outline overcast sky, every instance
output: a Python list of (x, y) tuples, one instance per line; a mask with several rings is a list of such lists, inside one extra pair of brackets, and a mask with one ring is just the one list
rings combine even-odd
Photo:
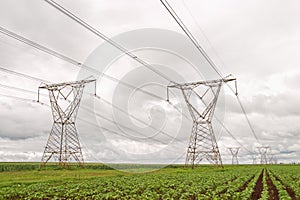
[[(299, 104), (300, 94), (298, 81), (300, 77), (300, 2), (296, 0), (285, 1), (273, 0), (227, 0), (222, 1), (170, 0), (170, 3), (223, 74), (232, 74), (237, 78), (239, 95), (258, 139), (252, 133), (235, 96), (231, 94), (227, 86), (223, 88), (216, 110), (216, 115), (239, 141), (242, 145), (239, 158), (241, 163), (251, 163), (259, 155), (249, 153), (245, 148), (256, 154), (259, 146), (269, 146), (279, 162), (300, 162), (300, 108)], [(186, 150), (193, 123), (179, 91), (172, 91), (172, 99), (176, 109), (165, 102), (167, 81), (157, 74), (124, 55), (104, 41), (64, 15), (42, 0), (0, 0), (0, 26), (63, 54), (123, 81), (161, 97), (156, 98), (98, 76), (97, 94), (104, 100), (92, 98), (88, 93), (92, 91), (92, 86), (87, 87), (79, 112), (77, 125), (86, 161), (109, 162), (165, 163), (184, 163)], [(139, 1), (135, 0), (100, 0), (78, 1), (56, 0), (62, 5), (109, 37), (121, 44), (151, 65), (156, 70), (179, 82), (185, 82), (221, 78), (204, 62), (202, 57), (187, 39), (179, 27), (158, 0)], [(0, 161), (39, 161), (52, 125), (52, 117), (50, 108), (39, 104), (0, 96)], [(0, 33), (0, 67), (19, 72), (52, 82), (74, 81), (92, 74), (66, 62), (42, 52)], [(218, 121), (214, 120), (214, 126), (219, 146), (224, 163), (231, 163), (231, 156), (226, 147), (241, 146), (222, 129)], [(40, 82), (29, 80), (0, 70), (0, 84), (12, 86), (36, 92)], [(11, 90), (0, 86), (0, 94), (11, 95), (28, 99), (36, 99), (37, 94)], [(116, 122), (112, 123), (88, 111), (89, 109)], [(46, 95), (41, 101), (48, 104), (49, 100)], [(136, 118), (146, 123), (138, 122)]]

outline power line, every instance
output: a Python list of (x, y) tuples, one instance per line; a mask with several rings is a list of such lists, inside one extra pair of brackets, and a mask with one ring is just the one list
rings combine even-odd
[(29, 102), (34, 103), (32, 102), (37, 103), (39, 103), (37, 101), (32, 99), (28, 99), (24, 98), (11, 95), (4, 94), (0, 93), (0, 97), (1, 96), (9, 98), (12, 98), (18, 100)]
[[(10, 37), (28, 45), (41, 51), (65, 61), (79, 68), (82, 68), (87, 70), (91, 72), (92, 73), (101, 75), (106, 78), (117, 83), (119, 83), (129, 88), (135, 89), (135, 90), (143, 93), (158, 99), (164, 100), (165, 102), (165, 99), (153, 93), (147, 91), (141, 88), (137, 88), (134, 86), (128, 83), (111, 76), (101, 72), (95, 69), (83, 64), (80, 62), (76, 60), (44, 46), (26, 38), (6, 29), (0, 26), (0, 33), (2, 33)], [(15, 74), (16, 75), (21, 73), (6, 69), (0, 67), (0, 70), (10, 73), (10, 72)], [(172, 107), (180, 113), (183, 114), (188, 120), (188, 117), (183, 113), (177, 107), (171, 103), (170, 104)], [(38, 79), (37, 80), (43, 82), (39, 79), (30, 77), (31, 76), (25, 75), (26, 76), (30, 79), (34, 80)]]
[[(4, 28), (0, 26), (0, 33), (2, 33), (10, 37), (28, 45), (41, 51), (65, 61), (77, 67), (85, 69), (89, 71), (94, 74), (101, 75), (106, 78), (110, 80), (121, 84), (127, 87), (135, 89), (151, 96), (157, 98), (162, 99), (164, 99), (159, 96), (144, 90), (136, 87), (130, 84), (117, 79), (116, 78), (101, 72), (93, 68), (83, 64), (80, 62), (70, 57), (64, 55), (60, 53), (42, 45), (35, 42), (15, 33)], [(12, 71), (6, 69), (0, 68), (0, 70)]]
[[(31, 99), (19, 97), (11, 95), (8, 95), (0, 93), (0, 97), (1, 96), (8, 98), (15, 99), (15, 100), (27, 102), (41, 104), (39, 105), (50, 107), (48, 104), (38, 102), (38, 101)], [(131, 139), (127, 136), (122, 134), (120, 134), (117, 132), (108, 128), (103, 127), (90, 122), (91, 121), (88, 121), (79, 117), (78, 116), (78, 120), (79, 120), (93, 126), (97, 128), (101, 128), (101, 129), (109, 132), (115, 135), (122, 136), (120, 137), (125, 137), (127, 139)], [(143, 139), (135, 138), (132, 139), (143, 141)], [(7, 86), (12, 89), (13, 87), (11, 86)], [(88, 153), (93, 157), (95, 158), (92, 154)], [(19, 90), (19, 88), (16, 88), (16, 90)], [(157, 141), (161, 143), (161, 141), (157, 140)], [(28, 91), (31, 93), (32, 93), (32, 91)], [(177, 153), (179, 152), (171, 151)], [(21, 89), (22, 91), (24, 90), (22, 89)], [(155, 140), (154, 138), (153, 140)]]
[[(2, 71), (8, 72), (6, 73), (11, 73), (15, 75), (27, 78), (33, 80), (50, 83), (50, 82), (43, 79), (39, 79), (35, 77), (31, 76), (25, 74), (10, 70), (0, 67), (0, 70), (5, 69)], [(247, 148), (242, 145), (233, 135), (223, 124), (216, 116), (215, 118), (221, 125), (228, 134), (236, 141), (245, 149), (249, 152), (250, 152)], [(0, 86), (8, 88), (13, 89), (24, 92), (36, 93), (35, 92), (27, 90), (14, 87), (1, 84), (0, 85)], [(108, 101), (103, 98), (97, 96), (97, 97), (106, 103), (114, 107), (124, 113), (126, 113), (124, 110), (112, 104)], [(132, 117), (145, 125), (147, 125), (147, 123), (132, 115), (127, 113), (130, 117)], [(163, 134), (171, 138), (172, 138), (170, 135), (164, 132), (160, 131)], [(157, 130), (158, 131), (154, 126), (153, 129)], [(114, 121), (113, 123), (116, 125), (116, 124)], [(108, 120), (106, 117), (105, 120)]]
[[(147, 126), (149, 125), (144, 121), (127, 112), (123, 109), (115, 105), (114, 105), (107, 100), (104, 99), (104, 98), (97, 96), (96, 97), (101, 100), (105, 103), (112, 106), (121, 112), (136, 120), (141, 123)], [(148, 127), (150, 127), (156, 131), (158, 131), (164, 135), (165, 135), (170, 138), (173, 139), (174, 139), (173, 137), (163, 131), (160, 130), (154, 127), (150, 126)]]
[[(255, 154), (252, 152), (241, 143), (240, 143), (236, 137), (224, 126), (222, 126), (227, 133), (235, 140), (238, 144), (250, 154)], [(220, 119), (215, 119), (220, 123), (222, 123), (218, 120)]]
[[(113, 41), (85, 22), (61, 6), (57, 3), (51, 0), (45, 0), (45, 1), (53, 6), (71, 18), (75, 21), (79, 23), (83, 26), (111, 44), (117, 48), (122, 51), (127, 55), (134, 59), (148, 68), (165, 79), (171, 82), (173, 82), (164, 74), (152, 68), (152, 66), (142, 60), (133, 54), (123, 47)], [(48, 48), (44, 49), (46, 48), (42, 46), (36, 46), (36, 42), (35, 44), (31, 43), (25, 40), (21, 40), (19, 41), (23, 42), (31, 46), (41, 50), (44, 51), (48, 51), (46, 52), (54, 56), (62, 59), (77, 66), (88, 69), (90, 71), (96, 71), (92, 68), (88, 68), (90, 67), (85, 66), (79, 62), (76, 62), (76, 61), (54, 51)], [(18, 38), (10, 35), (7, 35), (18, 40), (19, 40)], [(117, 79), (110, 77), (112, 78), (111, 80)], [(103, 74), (101, 74), (105, 76), (107, 75)], [(250, 120), (247, 117), (248, 121)], [(210, 59), (209, 56), (208, 59)], [(95, 72), (98, 73), (100, 72)]]
[[(32, 76), (26, 75), (28, 74), (21, 73), (14, 71), (6, 69), (2, 67), (0, 67), (0, 70), (5, 71), (7, 73), (8, 73), (22, 77), (33, 80), (41, 82), (46, 82), (50, 83), (50, 82), (43, 79), (40, 79)], [(245, 149), (249, 152), (252, 153), (251, 151), (250, 151), (239, 142), (233, 135), (225, 126), (216, 116), (214, 117), (217, 121), (231, 137)], [(29, 92), (23, 89), (18, 89), (20, 91), (27, 92)], [(115, 107), (116, 106), (111, 104), (111, 103), (106, 100), (106, 102)], [(4, 86), (7, 88), (14, 88), (11, 86)], [(117, 125), (116, 122), (113, 121), (114, 124)], [(31, 91), (30, 91), (30, 93), (36, 93)], [(105, 99), (101, 98), (99, 98), (103, 100)], [(185, 117), (187, 118), (186, 114)], [(45, 96), (47, 96), (46, 94)]]
[[(20, 97), (11, 95), (4, 94), (0, 93), (0, 97), (1, 96), (17, 100), (26, 102), (35, 103), (45, 106), (50, 107), (48, 104), (43, 103), (39, 102), (36, 100), (25, 98)], [(79, 120), (94, 126), (98, 128), (100, 128), (107, 131), (119, 136), (126, 137), (124, 138), (130, 139), (128, 136), (121, 134), (108, 128), (103, 127), (92, 123), (86, 120), (79, 118), (78, 118)], [(20, 89), (20, 88), (16, 88), (11, 86), (6, 86), (9, 87), (11, 89), (20, 90)], [(35, 93), (35, 92), (27, 90), (26, 92), (31, 93)], [(143, 139), (133, 138), (134, 139), (142, 140)], [(156, 140), (159, 142), (161, 142), (162, 141)], [(25, 92), (22, 88), (21, 90), (22, 90)]]
[[(0, 32), (8, 36), (33, 47), (53, 56), (54, 56), (65, 61), (74, 65), (80, 68), (83, 68), (90, 71), (91, 72), (96, 74), (100, 74), (109, 79), (115, 82), (117, 82), (127, 87), (132, 88), (136, 90), (144, 93), (156, 98), (160, 99), (165, 100), (165, 99), (159, 96), (144, 90), (140, 88), (135, 88), (134, 86), (122, 81), (103, 73), (85, 65), (73, 59), (55, 51), (48, 48), (30, 40), (5, 29), (2, 27), (0, 27)], [(40, 79), (30, 76), (22, 74), (21, 73), (6, 69), (0, 67), (0, 70), (17, 75), (21, 75), (22, 77), (31, 79), (32, 80), (37, 80), (43, 82), (44, 80)], [(170, 105), (171, 105), (187, 119), (189, 119), (187, 116), (174, 105), (171, 102)], [(229, 130), (221, 123), (219, 119), (218, 121), (222, 127), (225, 127), (225, 130)]]
[(247, 121), (247, 123), (248, 123), (252, 133), (253, 133), (254, 136), (256, 140), (260, 143), (260, 142), (257, 136), (251, 123), (248, 117), (248, 114), (247, 114), (245, 109), (238, 95), (237, 98), (237, 99), (240, 106), (245, 117)]
[[(168, 77), (164, 74), (156, 70), (149, 64), (141, 59), (119, 44), (112, 40), (108, 37), (86, 22), (53, 0), (43, 0), (45, 1), (52, 6), (73, 20), (81, 25), (85, 28), (109, 43), (127, 55), (146, 67), (157, 74), (170, 82), (176, 83), (173, 81)], [(175, 15), (174, 16), (165, 4), (164, 4), (162, 0), (161, 1), (168, 10), (173, 17), (178, 19), (179, 21), (176, 20), (177, 22), (183, 30), (188, 36), (197, 48), (211, 65), (214, 69), (221, 77), (223, 80), (223, 77), (217, 69), (214, 63), (213, 62), (202, 48), (198, 43), (191, 33), (178, 16), (172, 8), (168, 3), (166, 0), (166, 2), (169, 6)]]
[(225, 65), (223, 61), (220, 56), (219, 56), (217, 52), (213, 47), (212, 43), (209, 40), (203, 29), (201, 28), (199, 23), (197, 22), (196, 18), (191, 11), (187, 5), (186, 6), (185, 0), (182, 0), (182, 1), (184, 5), (184, 7), (185, 7), (189, 14), (192, 18), (196, 25), (196, 26), (202, 34), (215, 54), (219, 59), (224, 67)]
[[(143, 93), (158, 99), (165, 101), (165, 99), (155, 94), (142, 89), (143, 88), (137, 88), (134, 86), (130, 84), (113, 77), (94, 69), (81, 63), (74, 59), (60, 53), (51, 49), (26, 38), (6, 29), (2, 27), (0, 27), (0, 32), (8, 36), (26, 44), (41, 51), (65, 61), (80, 68), (83, 68), (93, 73), (102, 75), (104, 77), (117, 83), (119, 83), (127, 87)], [(0, 67), (0, 70), (9, 73), (22, 76), (22, 77), (31, 79), (32, 80), (36, 80), (42, 82), (46, 82), (41, 79), (27, 75), (11, 70), (10, 70)], [(170, 103), (170, 104), (176, 111), (180, 113), (187, 119), (189, 119), (184, 113), (177, 108), (174, 104)]]
[[(145, 135), (142, 133), (131, 128), (116, 122), (117, 121), (115, 121), (103, 116), (103, 115), (98, 114), (100, 113), (95, 112), (88, 108), (84, 106), (82, 106), (82, 108), (89, 112), (91, 112), (92, 113), (93, 111), (96, 116), (101, 118), (112, 123), (117, 126), (119, 126), (126, 129), (132, 131), (130, 132), (134, 132), (140, 135), (146, 136), (147, 135)], [(163, 142), (152, 137), (148, 137), (148, 135), (147, 138), (151, 138), (151, 139), (161, 143), (163, 143)], [(131, 136), (127, 134), (126, 134), (127, 136), (133, 138), (137, 138), (132, 136)]]
[(17, 91), (29, 93), (36, 94), (36, 92), (27, 90), (24, 89), (11, 86), (2, 84), (0, 82), (0, 87), (9, 89)]
[[(24, 89), (12, 86), (11, 86), (0, 84), (0, 87), (2, 87), (17, 91), (20, 91), (28, 93), (36, 93), (36, 92), (29, 90)], [(98, 117), (99, 117), (116, 125), (116, 122), (96, 112), (92, 111), (86, 107), (84, 106), (82, 106), (83, 109), (91, 113), (93, 113)], [(41, 103), (39, 104), (50, 106), (44, 103), (39, 102), (36, 100), (29, 99), (13, 96), (12, 95), (0, 94), (2, 96), (8, 97), (11, 98), (18, 98), (16, 99), (27, 101), (37, 103)], [(139, 134), (141, 135), (145, 135), (129, 127), (125, 126), (121, 124), (117, 124), (122, 127), (124, 127), (123, 128)], [(161, 141), (154, 138), (148, 137), (158, 142), (162, 143)], [(129, 137), (131, 137), (131, 139), (137, 139), (137, 138), (127, 135), (127, 139)], [(125, 135), (118, 134), (118, 135), (126, 137)], [(42, 94), (43, 96), (47, 96), (46, 94)], [(104, 128), (100, 126), (98, 126), (101, 128)], [(140, 139), (139, 137), (138, 139)]]
[[(90, 110), (89, 108), (82, 106), (82, 108), (90, 112), (95, 114), (97, 116), (108, 121), (109, 121), (117, 126), (120, 126), (131, 131), (145, 136), (145, 135), (137, 131), (126, 126), (120, 125), (122, 124), (117, 124), (115, 121), (101, 115), (100, 114)], [(143, 125), (148, 125), (147, 123), (140, 119), (128, 113), (121, 108), (118, 107), (112, 104), (108, 101), (103, 98), (101, 98), (98, 96), (96, 96), (97, 98), (101, 100), (115, 108), (131, 117), (132, 117), (141, 123), (145, 124)], [(12, 86), (4, 85), (5, 84), (0, 84), (0, 87), (6, 88), (18, 91), (24, 92), (31, 93), (35, 94), (36, 92), (20, 88)], [(24, 74), (17, 72), (13, 71), (12, 74), (20, 76), (25, 77), (32, 80), (38, 80), (44, 82), (50, 83), (51, 82), (41, 79), (35, 78), (35, 77)], [(148, 126), (155, 130), (168, 137), (177, 141), (180, 141), (176, 138), (173, 138), (172, 136), (165, 132), (157, 129), (157, 128), (150, 126)], [(6, 72), (10, 73), (10, 70), (6, 70)], [(46, 96), (48, 95), (44, 94), (42, 95)], [(92, 96), (95, 97), (94, 93)], [(162, 142), (158, 140), (157, 140), (156, 141)], [(149, 137), (147, 138), (151, 138), (152, 137)], [(153, 139), (156, 140), (153, 138), (151, 139)]]
[[(90, 122), (91, 121), (86, 120), (82, 118), (78, 118), (79, 120), (91, 125), (97, 128), (100, 128), (104, 130), (114, 134), (115, 135), (121, 136), (126, 138), (127, 139), (131, 139), (126, 135), (120, 134), (117, 132), (111, 129), (103, 127), (104, 126), (100, 126)], [(137, 140), (141, 140), (143, 139), (133, 138)]]
[[(171, 80), (166, 76), (166, 75), (159, 72), (155, 70), (155, 72), (152, 67), (152, 66), (145, 62), (129, 51), (112, 40), (84, 21), (54, 1), (50, 0), (44, 0), (48, 3), (61, 12), (69, 17), (73, 20), (80, 24), (84, 27), (89, 30), (115, 47), (140, 63), (151, 70), (158, 74), (162, 77), (171, 82), (175, 82)], [(197, 48), (218, 74), (223, 78), (222, 74), (220, 73), (214, 63), (205, 52), (197, 41), (193, 36), (192, 34), (184, 24), (179, 17), (171, 7), (166, 0), (166, 2), (170, 7), (172, 9), (170, 10), (165, 6), (173, 17), (178, 19), (177, 23), (178, 23), (183, 30), (188, 36)], [(223, 126), (225, 128), (226, 132), (233, 136), (228, 130), (227, 128)], [(251, 129), (256, 137), (254, 130), (251, 125)], [(245, 114), (246, 114), (244, 108), (242, 109), (244, 113)], [(247, 116), (247, 121), (250, 122), (248, 118)], [(162, 0), (160, 1), (165, 5)], [(174, 15), (170, 12), (173, 11)], [(219, 123), (222, 123), (219, 121), (218, 119)]]
[(0, 67), (0, 71), (1, 71), (12, 74), (25, 78), (35, 81), (41, 82), (45, 82), (44, 80), (31, 76), (24, 74), (11, 70), (4, 68), (1, 66)]
[[(224, 79), (224, 77), (215, 64), (211, 59), (206, 52), (201, 46), (193, 35), (177, 14), (170, 4), (169, 4), (167, 0), (160, 0), (160, 1), (169, 13), (191, 41), (197, 49), (206, 60), (216, 73), (223, 79)], [(232, 87), (227, 83), (226, 82), (227, 85), (233, 93), (235, 93), (236, 96), (239, 104), (245, 117), (253, 135), (258, 142), (259, 142), (259, 140), (249, 119), (245, 109), (236, 91), (234, 91)]]
[(56, 2), (52, 0), (45, 0), (45, 1), (56, 9), (70, 18), (81, 25), (85, 28), (90, 31), (96, 35), (121, 51), (147, 68), (157, 74), (164, 79), (168, 81), (171, 81), (169, 77), (155, 69), (149, 64), (131, 52), (130, 51), (111, 39), (83, 20)]
[[(214, 117), (217, 121), (223, 127), (226, 132), (227, 133), (239, 144), (247, 151), (251, 154), (252, 154), (252, 152), (239, 142), (235, 136), (234, 138), (234, 136), (223, 124), (215, 115)], [(207, 89), (205, 93), (204, 91), (204, 95), (200, 96), (194, 90), (193, 93), (194, 94), (199, 97), (200, 101), (207, 107), (209, 107), (209, 105), (205, 102), (203, 98), (207, 91)], [(217, 82), (218, 81), (220, 81), (225, 80), (223, 79), (219, 79), (221, 80), (218, 80), (198, 82), (198, 84), (209, 84), (209, 83), (213, 84)], [(181, 89), (184, 94), (184, 87), (191, 87), (187, 84), (182, 84), (181, 86), (177, 86), (175, 85), (170, 87), (176, 87)], [(232, 81), (235, 79), (225, 79), (226, 80), (223, 82), (228, 81)], [(191, 84), (193, 85), (192, 87), (196, 87), (197, 82), (196, 84), (196, 82)], [(198, 113), (199, 115), (201, 114), (199, 113)], [(198, 120), (193, 120), (196, 121)]]
[[(80, 121), (84, 122), (93, 126), (109, 132), (115, 135), (117, 135), (125, 138), (128, 139), (132, 139), (136, 141), (144, 141), (144, 139), (132, 137), (130, 138), (130, 135), (128, 138), (128, 135), (119, 134), (119, 133), (111, 129), (91, 123), (91, 122), (79, 117), (77, 117)], [(41, 104), (39, 105), (50, 107), (48, 104), (42, 103), (32, 99), (24, 98), (11, 95), (8, 95), (0, 93), (0, 97), (1, 96), (8, 98), (15, 99), (15, 100), (27, 102)], [(152, 138), (152, 140), (162, 143), (162, 142), (159, 140), (155, 140), (157, 139)], [(171, 150), (167, 150), (170, 151), (171, 151), (175, 153), (179, 153), (178, 152)], [(31, 93), (32, 93), (32, 91), (28, 91)], [(14, 87), (9, 86), (12, 88)], [(163, 143), (163, 144), (167, 144), (165, 143)], [(92, 156), (95, 158), (93, 155)]]
[(176, 13), (169, 3), (168, 4), (167, 0), (160, 0), (160, 1), (167, 10), (172, 17), (173, 17), (176, 22), (188, 37), (197, 49), (204, 57), (207, 61), (213, 68), (216, 73), (223, 79), (223, 77), (221, 73), (219, 71), (214, 63), (201, 46), (196, 39), (183, 22), (180, 18)]
[[(93, 33), (110, 44), (118, 49), (147, 68), (160, 76), (166, 80), (170, 82), (175, 83), (175, 81), (171, 80), (168, 76), (163, 73), (162, 73), (155, 69), (149, 64), (140, 58), (136, 55), (131, 52), (127, 49), (116, 42), (112, 40), (104, 34), (74, 14), (62, 6), (58, 3), (52, 0), (45, 0), (45, 1), (56, 9), (64, 14), (73, 20), (81, 25), (85, 28)], [(176, 107), (173, 108), (177, 109)]]
[[(203, 30), (201, 29), (200, 25), (197, 21), (195, 17), (192, 13), (191, 11), (185, 3), (184, 0), (183, 1), (183, 2), (188, 12), (193, 19), (196, 24), (198, 28), (202, 33), (208, 42), (212, 49), (219, 59), (223, 65), (224, 67), (225, 65), (225, 64), (221, 58), (215, 50), (212, 45), (208, 38), (205, 34)], [(259, 140), (249, 119), (246, 111), (238, 95), (236, 95), (237, 99), (243, 113), (252, 132), (256, 140), (259, 141)], [(171, 6), (169, 3), (168, 5), (171, 7)], [(232, 88), (230, 87), (229, 87), (230, 89)], [(174, 9), (173, 11), (175, 12)]]

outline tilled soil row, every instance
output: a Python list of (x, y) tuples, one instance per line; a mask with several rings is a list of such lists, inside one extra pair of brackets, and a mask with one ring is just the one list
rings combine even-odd
[(263, 178), (264, 170), (263, 168), (257, 180), (256, 184), (254, 188), (254, 190), (251, 195), (251, 198), (252, 200), (256, 200), (260, 198), (261, 196), (261, 194), (263, 190)]
[(287, 192), (291, 198), (293, 200), (297, 200), (296, 197), (295, 192), (286, 184), (278, 177), (271, 171), (270, 172), (274, 177), (276, 181), (280, 182), (280, 183), (284, 188)]
[(272, 181), (267, 170), (266, 171), (266, 180), (268, 188), (269, 199), (272, 200), (279, 200), (279, 195), (278, 191), (276, 187)]

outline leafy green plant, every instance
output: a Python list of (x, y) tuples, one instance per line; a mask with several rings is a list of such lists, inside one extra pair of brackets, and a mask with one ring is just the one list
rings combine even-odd
[[(214, 169), (213, 167), (201, 166), (193, 170), (189, 169), (185, 170), (181, 168), (172, 167), (149, 173), (140, 173), (136, 174), (120, 172), (115, 170), (102, 169), (93, 166), (88, 169), (81, 169), (59, 170), (49, 169), (42, 171), (27, 170), (19, 172), (4, 172), (0, 173), (0, 178), (3, 177), (5, 184), (0, 185), (0, 199), (249, 199), (262, 169), (261, 166), (242, 165), (240, 166), (225, 166), (225, 170)], [(271, 169), (283, 180), (294, 180), (293, 184), (298, 184), (297, 180), (292, 179), (298, 175), (291, 174), (287, 176), (283, 174), (290, 169), (286, 166), (282, 168)], [(284, 186), (272, 176), (272, 180), (278, 189), (280, 197), (287, 199), (288, 197)], [(19, 174), (30, 177), (25, 181), (22, 179), (15, 179), (10, 175)], [(264, 189), (262, 195), (262, 199), (267, 199), (266, 181), (264, 177), (263, 181)], [(43, 175), (47, 178), (42, 179)], [(277, 186), (279, 184), (283, 187)]]

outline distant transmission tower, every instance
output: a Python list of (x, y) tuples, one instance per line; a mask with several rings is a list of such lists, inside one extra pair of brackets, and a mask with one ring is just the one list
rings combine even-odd
[(257, 164), (257, 163), (256, 159), (257, 161), (255, 154), (252, 158), (253, 160), (253, 164)]
[(269, 147), (267, 146), (260, 146), (262, 147), (257, 147), (258, 150), (260, 154), (260, 164), (268, 164), (267, 154)]
[[(211, 163), (218, 167), (219, 165), (223, 167), (221, 156), (219, 150), (214, 132), (211, 123), (220, 90), (223, 83), (236, 80), (235, 78), (228, 78), (229, 76), (222, 79), (179, 84), (172, 82), (167, 88), (167, 101), (169, 101), (169, 88), (175, 88), (180, 89), (182, 93), (193, 121), (193, 125), (186, 156), (185, 167), (188, 167), (190, 164), (194, 169), (194, 166), (205, 158)], [(196, 97), (192, 100), (191, 96)]]
[(272, 151), (271, 146), (268, 151), (268, 160), (269, 164), (277, 164), (277, 159), (275, 155), (274, 156), (274, 152), (273, 154)]
[(269, 159), (269, 163), (272, 164), (277, 164), (277, 157), (273, 154), (271, 154)]
[(53, 118), (54, 122), (42, 157), (40, 167), (43, 167), (52, 157), (59, 165), (66, 166), (73, 158), (79, 165), (83, 165), (84, 161), (75, 122), (80, 103), (85, 85), (91, 82), (95, 82), (95, 93), (96, 91), (96, 81), (97, 80), (93, 79), (80, 80), (82, 81), (69, 82), (54, 84), (47, 84), (43, 83), (38, 89), (38, 102), (39, 100), (39, 94), (40, 89), (47, 89), (49, 93), (50, 100)]
[(230, 147), (228, 148), (231, 153), (232, 157), (232, 163), (234, 166), (234, 164), (238, 165), (239, 164), (238, 159), (238, 154), (240, 147)]

